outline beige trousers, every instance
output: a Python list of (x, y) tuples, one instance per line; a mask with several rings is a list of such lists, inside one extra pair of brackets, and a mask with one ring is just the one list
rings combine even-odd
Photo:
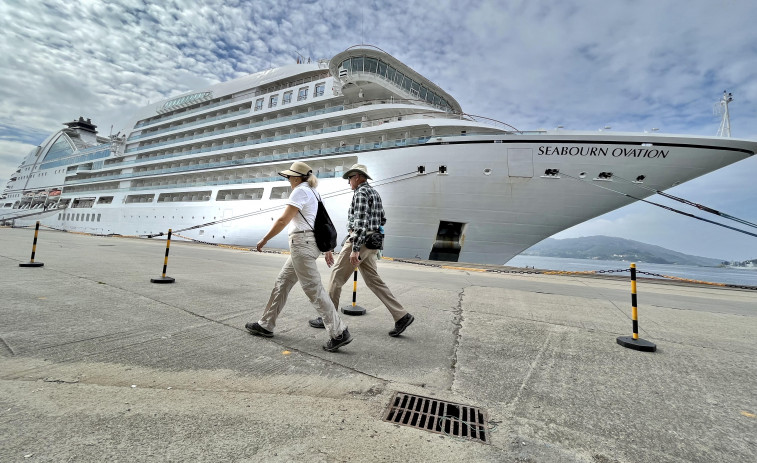
[[(359, 251), (361, 260), (358, 266), (359, 271), (367, 287), (374, 293), (390, 312), (395, 322), (405, 316), (407, 312), (392, 293), (378, 274), (376, 255), (378, 250), (367, 249), (364, 244)], [(350, 255), (352, 251), (352, 244), (348, 239), (338, 255), (330, 276), (328, 292), (334, 307), (339, 307), (339, 301), (342, 288), (353, 274), (354, 268), (350, 262)]]
[(299, 281), (305, 293), (323, 320), (328, 333), (333, 339), (339, 336), (348, 327), (341, 319), (322, 285), (321, 277), (315, 262), (321, 253), (315, 243), (313, 233), (309, 231), (304, 233), (298, 233), (289, 235), (290, 255), (278, 276), (262, 316), (258, 323), (266, 330), (274, 331), (277, 318), (286, 304), (288, 295), (293, 286)]

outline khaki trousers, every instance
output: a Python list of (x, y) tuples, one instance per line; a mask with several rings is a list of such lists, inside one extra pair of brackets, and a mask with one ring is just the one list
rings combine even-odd
[[(392, 293), (378, 274), (376, 255), (378, 250), (367, 249), (364, 244), (359, 251), (361, 260), (358, 266), (361, 275), (366, 285), (388, 309), (395, 322), (405, 316), (407, 312)], [(328, 292), (334, 307), (339, 307), (339, 301), (342, 288), (353, 274), (354, 268), (350, 262), (350, 255), (352, 251), (352, 243), (347, 239), (337, 258), (330, 276)]]
[(341, 319), (322, 285), (321, 277), (315, 262), (321, 253), (315, 243), (313, 233), (309, 231), (304, 233), (298, 233), (289, 235), (290, 255), (278, 276), (262, 316), (258, 323), (266, 330), (274, 331), (277, 318), (285, 306), (290, 290), (299, 281), (305, 293), (323, 320), (331, 339), (340, 336), (347, 326)]

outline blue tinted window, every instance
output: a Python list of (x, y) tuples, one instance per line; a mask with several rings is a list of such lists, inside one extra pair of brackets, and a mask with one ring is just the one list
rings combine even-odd
[(68, 141), (66, 135), (61, 135), (53, 145), (48, 152), (43, 160), (44, 161), (49, 161), (72, 155), (74, 150), (70, 143)]

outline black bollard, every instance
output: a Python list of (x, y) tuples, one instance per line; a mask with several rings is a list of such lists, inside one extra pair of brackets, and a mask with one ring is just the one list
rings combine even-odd
[(624, 347), (640, 351), (652, 352), (656, 351), (656, 345), (648, 341), (639, 338), (638, 331), (637, 297), (636, 288), (636, 267), (635, 263), (630, 263), (631, 278), (632, 300), (632, 336), (622, 336), (617, 338), (617, 343)]
[(358, 268), (355, 267), (354, 275), (353, 288), (353, 297), (351, 306), (345, 306), (341, 308), (343, 314), (356, 316), (366, 314), (366, 309), (356, 305), (356, 293), (358, 272)]
[(157, 278), (150, 278), (152, 283), (164, 284), (176, 282), (174, 278), (166, 276), (167, 264), (169, 252), (172, 229), (169, 229), (167, 238), (165, 255), (162, 276)]
[(32, 250), (30, 262), (24, 263), (19, 264), (20, 267), (40, 267), (44, 266), (44, 263), (34, 261), (35, 257), (38, 234), (40, 223), (38, 220), (36, 224)]

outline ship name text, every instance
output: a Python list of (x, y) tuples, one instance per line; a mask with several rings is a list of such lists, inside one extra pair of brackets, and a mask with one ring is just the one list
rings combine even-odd
[(540, 146), (538, 150), (538, 155), (581, 156), (600, 156), (646, 158), (665, 158), (669, 155), (669, 150), (642, 148), (632, 148), (620, 147), (616, 148), (600, 147), (554, 146)]

